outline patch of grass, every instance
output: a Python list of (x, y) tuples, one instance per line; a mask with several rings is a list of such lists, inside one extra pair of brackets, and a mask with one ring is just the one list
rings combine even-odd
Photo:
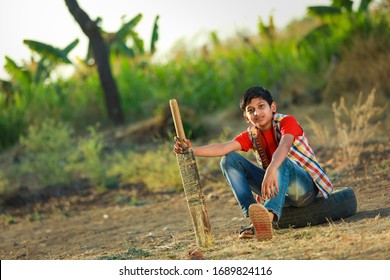
[(136, 184), (141, 183), (145, 184), (150, 191), (160, 191), (177, 190), (181, 189), (182, 185), (176, 158), (169, 143), (165, 143), (165, 144), (153, 146), (153, 148), (145, 152), (138, 152), (130, 151), (125, 154), (117, 152), (111, 159), (112, 164), (110, 169), (108, 170), (108, 174), (113, 177), (117, 177), (122, 184)]
[(152, 255), (149, 251), (141, 249), (131, 248), (125, 252), (117, 254), (107, 256), (103, 256), (98, 258), (100, 260), (137, 260), (152, 256)]
[(30, 223), (31, 222), (35, 221), (39, 221), (45, 219), (45, 216), (40, 214), (38, 211), (34, 211), (29, 218)]
[(43, 186), (47, 186), (69, 182), (71, 178), (70, 174), (64, 171), (67, 155), (73, 144), (71, 136), (73, 131), (69, 126), (64, 123), (54, 121), (49, 119), (38, 125), (31, 125), (28, 129), (28, 134), (19, 140), (23, 150), (21, 156), (20, 163), (12, 166), (8, 175), (8, 180), (17, 185), (22, 185), (24, 180), (27, 180), (29, 188), (39, 188)]
[(91, 185), (95, 186), (98, 190), (103, 191), (107, 189), (112, 180), (107, 172), (109, 162), (103, 158), (103, 150), (105, 146), (102, 135), (98, 130), (99, 125), (88, 127), (89, 135), (86, 137), (78, 141), (75, 149), (70, 154), (68, 157), (68, 162), (65, 168), (66, 171), (71, 173), (77, 177), (88, 179)]
[(5, 216), (5, 221), (4, 219), (5, 224), (9, 225), (14, 224), (16, 224), (16, 221), (13, 215), (9, 214), (8, 214), (6, 215)]
[(360, 93), (355, 104), (348, 108), (343, 97), (340, 100), (339, 104), (333, 103), (332, 107), (334, 115), (336, 132), (336, 138), (337, 144), (341, 149), (341, 157), (340, 161), (348, 166), (354, 166), (360, 163), (360, 156), (363, 151), (363, 145), (372, 137), (376, 135), (379, 124), (378, 117), (385, 111), (387, 106), (375, 106), (375, 90), (372, 90), (370, 94), (366, 97), (363, 97), (363, 93)]

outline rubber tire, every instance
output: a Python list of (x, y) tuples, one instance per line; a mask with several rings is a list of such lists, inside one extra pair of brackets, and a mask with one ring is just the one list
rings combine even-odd
[(322, 197), (317, 197), (313, 203), (307, 206), (298, 208), (299, 207), (289, 207), (283, 208), (282, 217), (274, 226), (276, 228), (287, 228), (291, 227), (296, 228), (325, 223), (329, 221), (334, 221), (349, 217), (355, 214), (357, 210), (357, 201), (353, 189), (349, 188), (343, 188), (336, 190), (326, 199)]

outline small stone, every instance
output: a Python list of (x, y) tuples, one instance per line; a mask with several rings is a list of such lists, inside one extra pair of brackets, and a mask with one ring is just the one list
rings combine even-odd
[(188, 255), (188, 259), (193, 260), (205, 260), (205, 258), (203, 254), (200, 250), (196, 249), (194, 250), (189, 252)]

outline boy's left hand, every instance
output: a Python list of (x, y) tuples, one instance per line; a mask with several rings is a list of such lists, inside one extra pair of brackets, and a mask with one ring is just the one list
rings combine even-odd
[(275, 171), (271, 170), (268, 168), (265, 174), (262, 185), (261, 190), (262, 198), (265, 199), (270, 199), (274, 197), (275, 197), (275, 195), (279, 193), (278, 182), (277, 183), (276, 169)]

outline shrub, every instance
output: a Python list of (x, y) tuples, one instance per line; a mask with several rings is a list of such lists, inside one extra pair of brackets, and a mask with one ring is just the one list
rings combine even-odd
[(172, 151), (172, 147), (167, 143), (161, 145), (155, 146), (155, 148), (142, 153), (131, 151), (126, 154), (117, 153), (112, 157), (111, 162), (113, 163), (109, 173), (112, 177), (118, 177), (121, 184), (145, 184), (147, 188), (152, 191), (173, 190), (178, 190), (182, 188), (181, 179), (175, 155)]
[(78, 141), (75, 149), (69, 154), (68, 163), (66, 167), (67, 172), (71, 173), (74, 177), (78, 179), (80, 178), (87, 179), (91, 185), (96, 187), (100, 190), (105, 190), (110, 182), (109, 178), (107, 175), (107, 169), (106, 162), (103, 157), (104, 144), (102, 135), (97, 131), (98, 125), (88, 127), (89, 133), (88, 137), (83, 138)]
[[(363, 150), (363, 145), (373, 136), (377, 133), (377, 129), (380, 123), (376, 118), (385, 111), (386, 106), (381, 107), (375, 106), (375, 90), (372, 90), (370, 94), (365, 98), (363, 97), (363, 93), (360, 93), (355, 105), (353, 105), (349, 110), (346, 105), (343, 97), (340, 98), (339, 104), (333, 103), (332, 105), (334, 116), (336, 132), (336, 142), (341, 150), (341, 163), (351, 166), (358, 164), (360, 160), (360, 156)], [(374, 124), (373, 121), (377, 121)]]
[(21, 185), (24, 180), (28, 180), (28, 185), (33, 188), (40, 186), (46, 186), (68, 182), (71, 179), (70, 174), (64, 171), (66, 164), (67, 155), (73, 145), (71, 135), (73, 131), (68, 125), (61, 122), (56, 122), (49, 119), (38, 125), (32, 125), (28, 127), (27, 135), (20, 138), (20, 143), (23, 149), (21, 162), (18, 166), (14, 166), (11, 171), (11, 177)]

